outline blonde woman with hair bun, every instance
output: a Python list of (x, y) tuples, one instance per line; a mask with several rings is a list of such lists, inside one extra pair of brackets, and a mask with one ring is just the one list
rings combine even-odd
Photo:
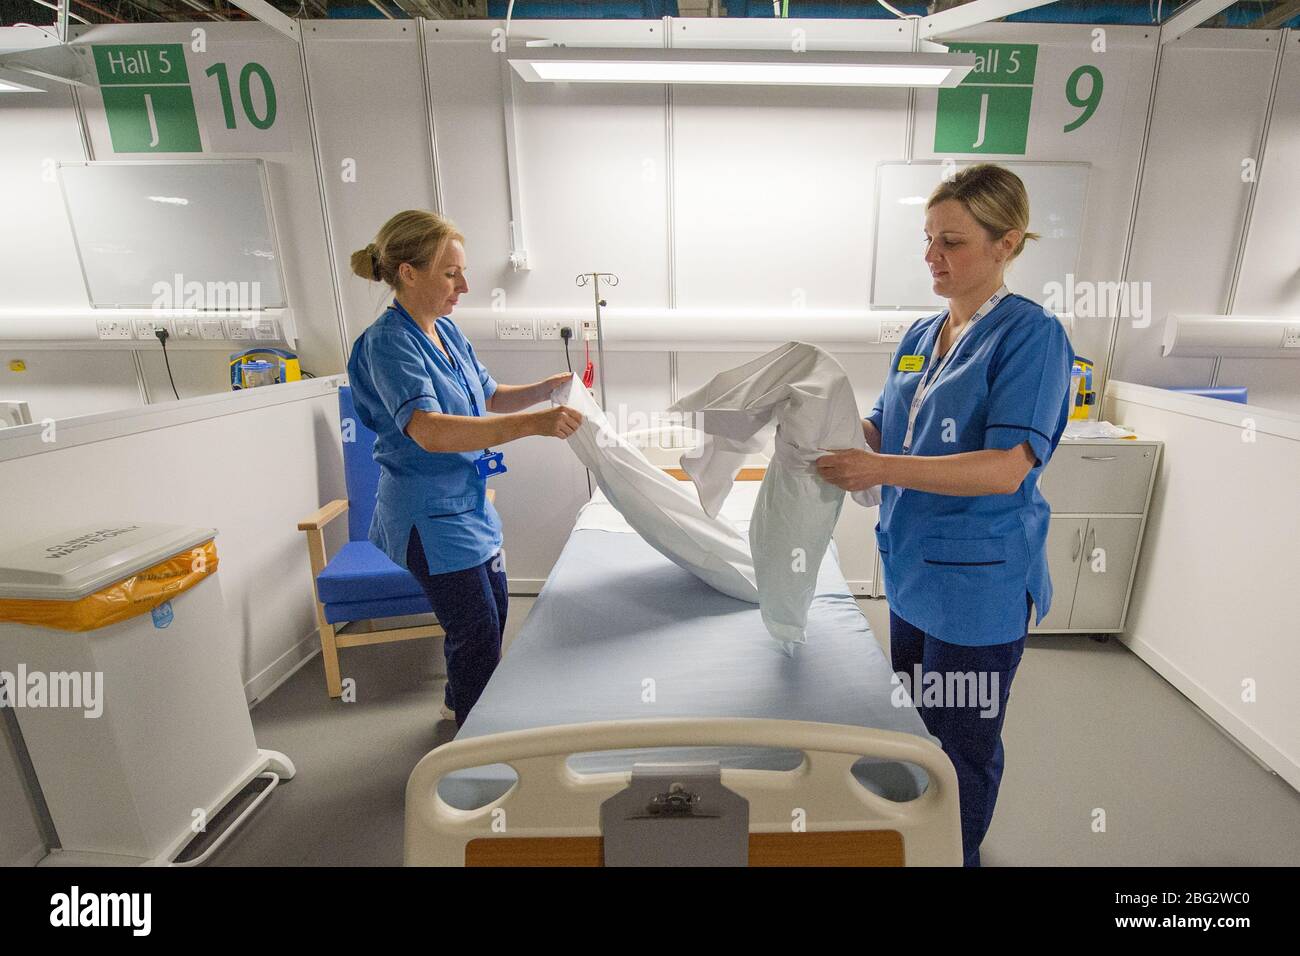
[[(1053, 591), (1045, 554), (1050, 508), (1038, 489), (1038, 479), (1063, 435), (1070, 408), (1069, 383), (1074, 356), (1063, 325), (1039, 304), (1007, 289), (1004, 274), (1035, 234), (1029, 231), (1029, 199), (1020, 177), (1002, 166), (977, 163), (937, 186), (926, 204), (923, 250), (935, 294), (948, 300), (946, 310), (912, 324), (892, 358), (883, 392), (863, 425), (868, 450), (838, 450), (817, 460), (820, 476), (848, 492), (883, 485), (877, 534), (890, 610), (890, 648), (893, 665), (931, 733), (938, 737), (957, 770), (965, 863), (978, 867), (980, 845), (992, 819), (1004, 761), (1001, 731), (1009, 688), (1019, 663), (1034, 608), (1040, 621), (1049, 610)], [(980, 687), (988, 692), (934, 701), (933, 686)]]
[(351, 255), (351, 271), (360, 278), (386, 284), (395, 294), (391, 306), (355, 341), (347, 367), (357, 418), (377, 435), (373, 454), (381, 469), (370, 540), (398, 566), (409, 570), (420, 585), (444, 629), (448, 677), (442, 714), (462, 724), (498, 664), (508, 608), (507, 582), (501, 551), (503, 540), (500, 518), (487, 495), (487, 476), (504, 470), (502, 454), (491, 450), (528, 435), (567, 439), (582, 422), (581, 414), (565, 406), (527, 412), (571, 376), (562, 372), (529, 385), (508, 385), (496, 383), (450, 315), (467, 288), (464, 238), (450, 221), (427, 210), (406, 210), (387, 220), (373, 241)]

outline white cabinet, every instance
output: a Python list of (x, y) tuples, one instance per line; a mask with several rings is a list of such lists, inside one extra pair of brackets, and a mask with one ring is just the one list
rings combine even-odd
[(1050, 612), (1030, 633), (1106, 633), (1122, 631), (1161, 449), (1160, 442), (1118, 440), (1063, 440), (1042, 475), (1039, 487), (1052, 509), (1047, 545), (1048, 564), (1054, 590)]

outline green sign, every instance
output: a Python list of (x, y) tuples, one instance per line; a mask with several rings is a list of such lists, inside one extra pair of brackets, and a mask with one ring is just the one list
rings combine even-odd
[(202, 146), (182, 44), (133, 44), (129, 45), (93, 45), (93, 51), (114, 153), (155, 153), (202, 152)]
[(1037, 53), (1037, 45), (972, 43), (948, 43), (950, 52), (976, 54), (977, 64), (958, 87), (938, 90), (934, 153), (1025, 154)]

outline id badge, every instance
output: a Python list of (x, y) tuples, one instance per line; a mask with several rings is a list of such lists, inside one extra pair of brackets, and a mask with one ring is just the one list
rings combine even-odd
[(474, 463), (480, 478), (485, 479), (498, 474), (506, 473), (508, 469), (504, 464), (504, 456), (501, 452), (491, 453), (485, 451)]

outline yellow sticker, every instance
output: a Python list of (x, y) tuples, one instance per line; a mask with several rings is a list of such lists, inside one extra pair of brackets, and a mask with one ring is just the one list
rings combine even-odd
[(925, 361), (925, 356), (921, 355), (906, 355), (900, 357), (897, 369), (904, 372), (916, 372), (921, 370)]

